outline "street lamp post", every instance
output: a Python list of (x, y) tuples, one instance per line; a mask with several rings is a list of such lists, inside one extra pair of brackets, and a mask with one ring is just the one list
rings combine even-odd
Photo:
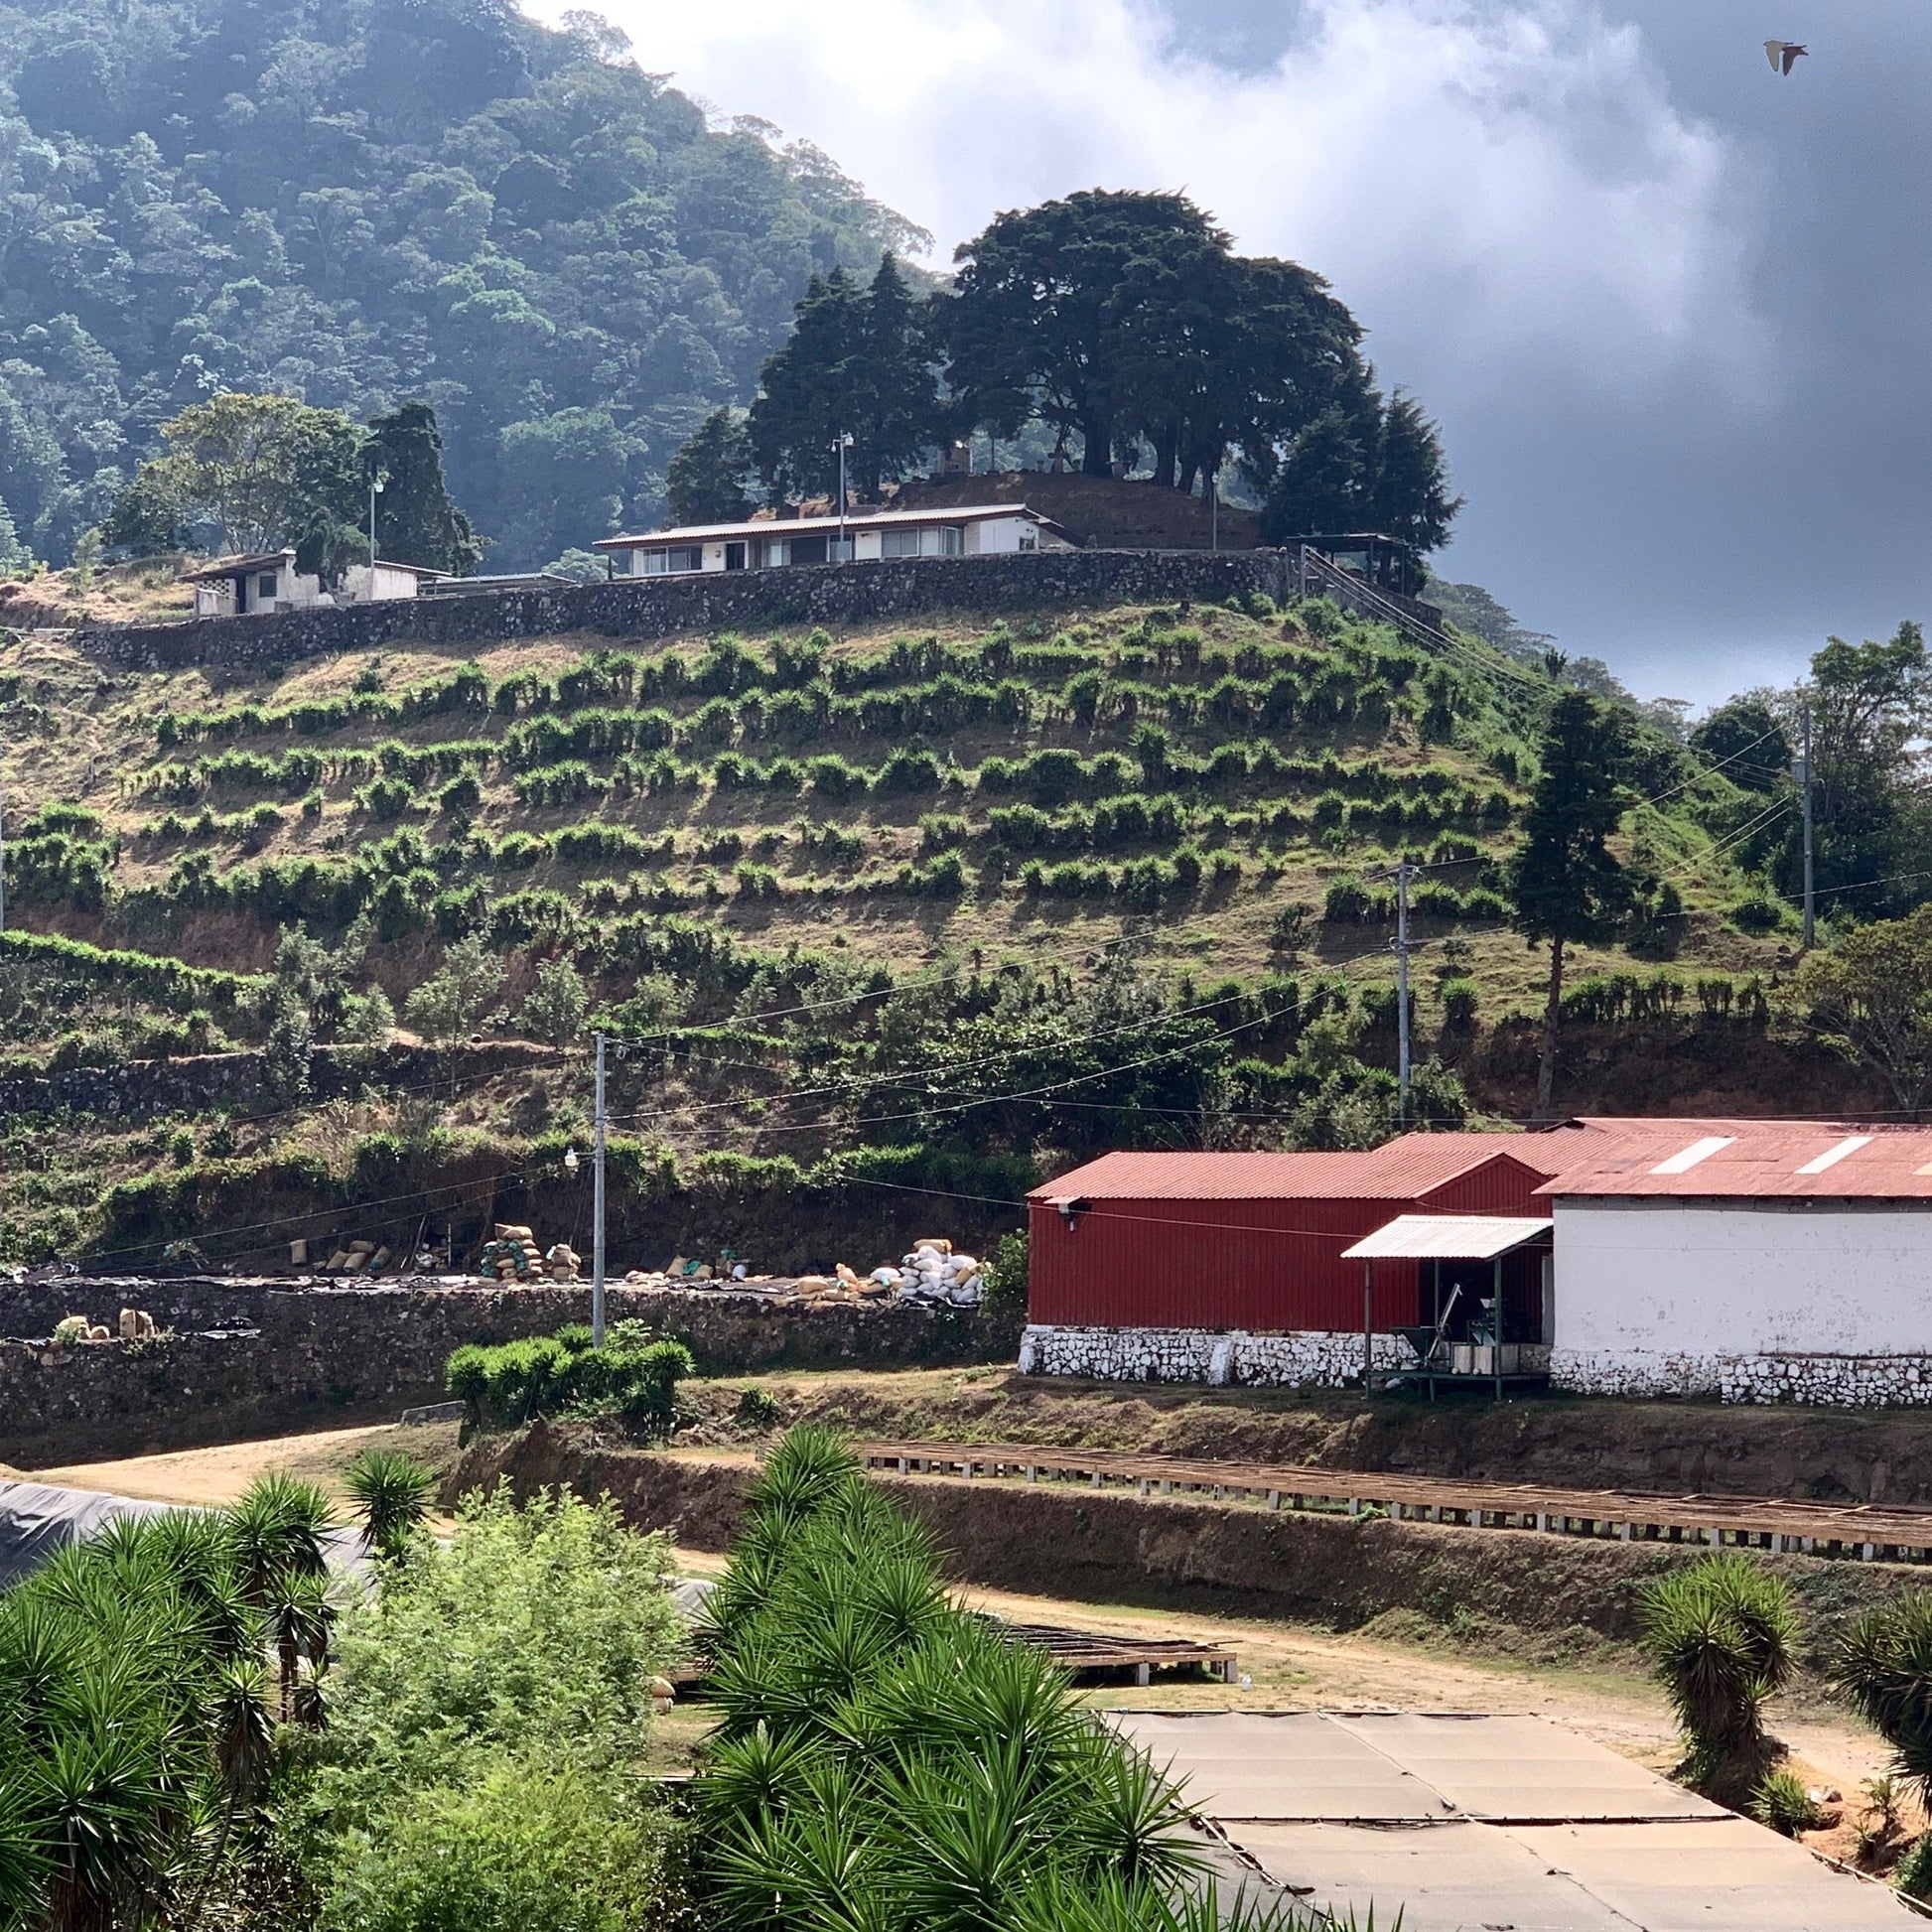
[(368, 534), (369, 560), (371, 572), (370, 594), (373, 598), (374, 586), (373, 575), (377, 559), (376, 526), (377, 498), (385, 488), (386, 479), (377, 473), (371, 477), (369, 491), (369, 517)]
[(839, 467), (838, 499), (839, 532), (838, 539), (840, 561), (849, 561), (847, 525), (847, 491), (846, 475), (847, 453), (854, 443), (854, 437), (849, 431), (835, 438), (833, 447), (837, 454)]

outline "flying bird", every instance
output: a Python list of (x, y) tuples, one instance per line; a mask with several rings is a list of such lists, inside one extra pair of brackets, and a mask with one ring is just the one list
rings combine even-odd
[(1803, 45), (1775, 39), (1764, 42), (1765, 50), (1769, 63), (1774, 70), (1785, 76), (1789, 75), (1797, 59), (1808, 55), (1808, 49)]

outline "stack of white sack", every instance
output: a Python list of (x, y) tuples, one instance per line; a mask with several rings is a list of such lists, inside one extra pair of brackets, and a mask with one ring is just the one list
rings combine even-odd
[[(904, 1299), (949, 1303), (954, 1306), (976, 1307), (980, 1300), (980, 1263), (972, 1256), (952, 1253), (951, 1242), (937, 1238), (916, 1243), (914, 1251), (903, 1258), (897, 1285)], [(880, 1270), (874, 1275), (877, 1280), (894, 1271)]]

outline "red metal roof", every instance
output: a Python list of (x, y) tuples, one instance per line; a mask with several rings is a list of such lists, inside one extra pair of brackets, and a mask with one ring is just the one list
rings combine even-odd
[(1849, 1129), (1845, 1125), (1701, 1121), (1646, 1124), (1583, 1154), (1577, 1164), (1536, 1191), (1544, 1197), (1845, 1198), (1932, 1200), (1932, 1131), (1892, 1128)]
[[(1371, 1152), (1221, 1153), (1183, 1152), (1112, 1152), (1032, 1191), (1029, 1199), (1214, 1199), (1342, 1198), (1410, 1199), (1504, 1154), (1536, 1173), (1552, 1176), (1568, 1166), (1578, 1149), (1568, 1134), (1550, 1139), (1514, 1133), (1417, 1133), (1400, 1137)], [(1562, 1142), (1562, 1159), (1552, 1159)]]

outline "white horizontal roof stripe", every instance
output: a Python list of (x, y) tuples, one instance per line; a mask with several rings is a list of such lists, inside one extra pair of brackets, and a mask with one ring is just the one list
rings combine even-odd
[(1694, 1142), (1648, 1171), (1653, 1174), (1662, 1175), (1686, 1173), (1725, 1148), (1733, 1145), (1736, 1137), (1708, 1136)]
[(602, 549), (672, 546), (697, 542), (756, 537), (786, 538), (796, 534), (944, 524), (1019, 516), (1037, 523), (1050, 524), (1050, 520), (1023, 503), (995, 503), (917, 510), (881, 511), (786, 518), (764, 518), (729, 524), (677, 527), (601, 539), (592, 547)]
[(1824, 1153), (1796, 1169), (1795, 1173), (1801, 1174), (1816, 1174), (1823, 1173), (1870, 1143), (1875, 1137), (1868, 1134), (1849, 1136)]
[(1460, 1215), (1401, 1215), (1342, 1252), (1341, 1259), (1427, 1259), (1493, 1260), (1553, 1229), (1551, 1218)]

